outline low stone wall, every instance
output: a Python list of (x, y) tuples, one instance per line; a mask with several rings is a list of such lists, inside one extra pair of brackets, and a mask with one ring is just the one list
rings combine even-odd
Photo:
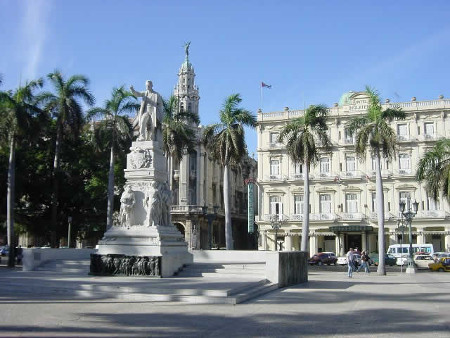
[(266, 261), (266, 255), (267, 251), (261, 251), (239, 250), (193, 250), (189, 252), (193, 254), (194, 263), (220, 262), (218, 263), (226, 262), (231, 263), (235, 262), (240, 263), (262, 263)]
[(308, 256), (308, 252), (293, 251), (288, 252), (266, 252), (266, 278), (273, 283), (278, 283), (279, 288), (302, 283), (308, 282), (308, 266), (307, 262)]
[(279, 288), (302, 283), (308, 282), (308, 263), (307, 265), (308, 256), (308, 252), (292, 251), (281, 252), (275, 251), (248, 251), (226, 250), (193, 250), (194, 263), (212, 263), (216, 262), (221, 263), (266, 263), (265, 277), (272, 282), (278, 284)]
[(30, 271), (34, 270), (39, 266), (49, 261), (56, 260), (69, 260), (90, 259), (90, 254), (95, 253), (96, 249), (83, 249), (61, 248), (56, 249), (48, 248), (23, 248), (23, 260), (22, 262), (24, 271)]

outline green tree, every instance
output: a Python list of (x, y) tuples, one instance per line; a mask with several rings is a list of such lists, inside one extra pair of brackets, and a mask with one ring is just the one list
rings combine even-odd
[(9, 158), (7, 188), (7, 239), (10, 250), (8, 262), (8, 266), (13, 267), (15, 255), (14, 252), (15, 245), (14, 240), (14, 219), (15, 185), (16, 147), (18, 138), (25, 133), (31, 133), (30, 127), (33, 125), (33, 117), (42, 113), (36, 102), (36, 96), (35, 91), (43, 86), (43, 79), (39, 79), (34, 81), (28, 82), (14, 91), (0, 92), (0, 137), (7, 140), (9, 144)]
[(194, 149), (197, 141), (195, 128), (200, 122), (198, 115), (188, 111), (180, 110), (178, 97), (172, 95), (169, 99), (163, 100), (163, 104), (165, 113), (162, 124), (163, 143), (164, 151), (166, 155), (168, 172), (170, 173), (170, 159), (180, 162), (183, 156), (184, 151), (190, 152)]
[(384, 259), (385, 251), (384, 218), (384, 203), (383, 186), (381, 174), (381, 158), (383, 157), (390, 161), (396, 155), (397, 139), (396, 134), (390, 123), (395, 119), (404, 119), (406, 114), (397, 107), (383, 109), (378, 92), (366, 85), (366, 92), (369, 98), (368, 112), (363, 116), (352, 119), (348, 125), (349, 132), (355, 135), (355, 151), (364, 161), (366, 154), (366, 150), (369, 148), (373, 157), (376, 162), (376, 197), (378, 225), (378, 241), (379, 263), (377, 273), (385, 276), (386, 272)]
[(244, 126), (252, 127), (253, 129), (256, 125), (256, 117), (247, 110), (238, 107), (242, 100), (239, 94), (233, 94), (226, 98), (222, 108), (219, 113), (220, 119), (220, 123), (210, 125), (205, 128), (203, 138), (203, 142), (210, 151), (214, 159), (218, 161), (224, 168), (223, 180), (224, 184), (223, 190), (225, 214), (225, 229), (226, 249), (229, 250), (233, 249), (233, 243), (230, 204), (229, 177), (229, 169), (230, 165), (240, 163), (241, 159), (247, 154), (247, 150), (245, 142), (245, 135)]
[(328, 110), (324, 105), (312, 105), (306, 109), (304, 116), (294, 119), (284, 126), (280, 133), (279, 138), (280, 142), (286, 141), (286, 147), (289, 157), (295, 162), (303, 165), (304, 181), (304, 194), (303, 198), (304, 208), (304, 214), (302, 228), (302, 232), (301, 251), (308, 251), (309, 225), (309, 173), (312, 165), (316, 164), (319, 159), (320, 152), (326, 152), (331, 150), (331, 142), (327, 133), (328, 128), (326, 122)]
[(442, 139), (437, 141), (435, 145), (431, 150), (427, 151), (419, 161), (417, 168), (416, 175), (417, 180), (420, 182), (424, 181), (426, 190), (433, 198), (434, 200), (438, 200), (441, 191), (443, 195), (450, 203), (450, 139)]
[(101, 148), (106, 147), (110, 149), (110, 155), (108, 181), (107, 206), (107, 221), (106, 229), (108, 230), (113, 224), (114, 198), (114, 183), (115, 155), (116, 149), (125, 150), (125, 146), (128, 145), (132, 137), (132, 128), (128, 116), (121, 115), (135, 112), (140, 107), (132, 94), (124, 89), (124, 86), (112, 89), (111, 98), (106, 101), (103, 108), (94, 108), (88, 111), (88, 118), (101, 117), (100, 121), (94, 122), (94, 136), (93, 140), (95, 145)]
[(61, 147), (64, 141), (65, 137), (72, 138), (77, 138), (84, 123), (83, 110), (80, 100), (89, 105), (93, 105), (95, 101), (94, 97), (89, 91), (87, 87), (89, 83), (88, 78), (82, 75), (74, 75), (66, 80), (60, 71), (56, 70), (47, 76), (54, 88), (54, 93), (47, 92), (40, 96), (40, 100), (45, 104), (45, 108), (55, 120), (56, 132), (53, 168), (53, 187), (52, 202), (51, 225), (54, 235), (52, 241), (54, 246), (56, 243), (56, 234), (58, 219), (58, 201), (60, 173), (60, 163)]

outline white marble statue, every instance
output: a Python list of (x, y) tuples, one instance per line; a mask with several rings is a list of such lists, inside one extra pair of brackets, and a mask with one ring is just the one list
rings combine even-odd
[(147, 211), (147, 217), (146, 222), (147, 226), (151, 226), (160, 225), (161, 219), (161, 210), (159, 194), (158, 184), (157, 182), (153, 182), (150, 187), (146, 192), (145, 201), (145, 207)]
[(130, 87), (132, 94), (137, 97), (142, 97), (142, 100), (140, 108), (135, 120), (138, 124), (139, 132), (138, 141), (151, 141), (156, 139), (156, 129), (158, 125), (158, 120), (161, 120), (163, 115), (163, 105), (161, 96), (157, 92), (153, 91), (153, 85), (151, 81), (147, 79), (146, 84), (146, 90), (143, 92), (139, 92), (134, 90), (133, 86)]
[(118, 223), (122, 226), (130, 227), (132, 224), (132, 213), (135, 203), (135, 197), (134, 192), (129, 184), (125, 189), (121, 196), (120, 203), (121, 201), (120, 214), (120, 223)]

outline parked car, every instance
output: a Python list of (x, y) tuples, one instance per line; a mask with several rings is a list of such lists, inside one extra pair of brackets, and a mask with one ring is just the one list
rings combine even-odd
[(450, 257), (441, 257), (437, 262), (431, 263), (428, 266), (431, 271), (445, 271), (450, 272)]
[[(389, 254), (385, 254), (384, 258), (385, 262), (385, 266), (386, 265), (392, 266), (396, 264), (396, 259), (394, 256)], [(371, 254), (370, 259), (372, 264), (376, 266), (380, 265), (379, 264), (379, 255), (377, 254)]]
[[(337, 264), (342, 265), (347, 265), (347, 256), (341, 256), (337, 258)], [(354, 254), (354, 259), (356, 266), (359, 266), (361, 263), (361, 256), (359, 254), (355, 253)]]
[(428, 269), (428, 266), (429, 264), (434, 262), (434, 261), (431, 255), (415, 255), (414, 258), (414, 262), (416, 265), (418, 269)]
[(439, 258), (446, 257), (450, 257), (450, 253), (448, 252), (434, 252), (432, 256), (435, 261), (439, 260)]
[(406, 255), (402, 257), (398, 257), (396, 260), (396, 265), (400, 266), (405, 265), (407, 264), (408, 258)]
[(347, 263), (347, 257), (345, 256), (341, 256), (337, 258), (337, 264), (342, 265), (346, 265)]
[(323, 253), (318, 253), (312, 256), (307, 262), (311, 265), (321, 265), (325, 264), (329, 265), (333, 264), (336, 265), (337, 258), (335, 254), (332, 252), (321, 252)]

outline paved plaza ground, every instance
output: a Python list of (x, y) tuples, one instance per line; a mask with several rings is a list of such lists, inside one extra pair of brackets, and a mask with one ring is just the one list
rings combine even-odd
[[(0, 336), (50, 336), (65, 337), (72, 336), (109, 337), (118, 336), (127, 337), (144, 336), (167, 337), (401, 337), (450, 337), (450, 274), (424, 272), (409, 276), (391, 271), (387, 276), (359, 273), (349, 280), (344, 271), (332, 271), (328, 269), (310, 268), (309, 283), (281, 289), (243, 304), (233, 305), (198, 305), (170, 302), (151, 302), (102, 298), (92, 300), (80, 299), (67, 300), (57, 289), (53, 295), (45, 297), (27, 295), (21, 292), (26, 286), (27, 275), (22, 272), (0, 268)], [(9, 278), (21, 277), (24, 281), (21, 286), (4, 288)], [(148, 280), (148, 288), (152, 287), (153, 280)]]

